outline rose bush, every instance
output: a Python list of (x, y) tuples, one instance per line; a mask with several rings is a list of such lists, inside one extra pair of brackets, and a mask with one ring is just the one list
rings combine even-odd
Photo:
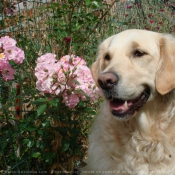
[(35, 75), (37, 78), (36, 87), (43, 95), (48, 93), (52, 95), (53, 96), (58, 96), (56, 95), (62, 96), (63, 100), (62, 101), (65, 105), (71, 108), (74, 108), (82, 99), (82, 101), (87, 100), (88, 97), (91, 103), (92, 102), (96, 101), (99, 97), (99, 91), (95, 84), (91, 75), (90, 69), (86, 66), (86, 62), (81, 58), (77, 56), (71, 55), (66, 55), (62, 57), (58, 62), (56, 59), (56, 55), (51, 53), (46, 53), (48, 54), (43, 55), (37, 59), (37, 65), (35, 69)]

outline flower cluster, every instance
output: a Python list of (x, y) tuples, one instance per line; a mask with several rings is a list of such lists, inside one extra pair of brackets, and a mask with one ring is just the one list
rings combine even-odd
[(39, 91), (43, 94), (49, 93), (55, 96), (59, 95), (62, 96), (63, 100), (62, 102), (67, 106), (71, 108), (74, 108), (79, 102), (79, 101), (83, 100), (83, 101), (89, 98), (90, 102), (94, 102), (98, 99), (100, 94), (99, 90), (95, 85), (93, 79), (91, 75), (90, 69), (86, 66), (86, 62), (78, 56), (70, 55), (63, 56), (58, 62), (56, 59), (56, 55), (55, 55), (51, 53), (46, 53), (48, 54), (43, 55), (37, 59), (37, 65), (35, 69), (35, 75), (37, 78), (36, 86)]
[(14, 79), (14, 75), (15, 71), (11, 66), (9, 62), (10, 61), (12, 60), (13, 61), (17, 64), (21, 64), (23, 62), (24, 58), (24, 54), (23, 50), (17, 47), (16, 45), (16, 41), (8, 36), (5, 36), (0, 38), (0, 74), (2, 74), (3, 79), (6, 81)]

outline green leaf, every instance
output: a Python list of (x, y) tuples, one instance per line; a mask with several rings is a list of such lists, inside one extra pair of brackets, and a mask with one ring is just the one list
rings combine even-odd
[(12, 60), (7, 61), (9, 62), (11, 66), (15, 66), (17, 64)]
[(58, 107), (58, 102), (52, 100), (48, 102), (50, 103), (49, 104), (54, 107)]
[(70, 144), (68, 140), (63, 140), (62, 143), (61, 151), (64, 152), (69, 149)]
[(86, 3), (89, 7), (91, 3), (91, 0), (86, 0)]
[(44, 113), (45, 109), (46, 111), (47, 105), (45, 104), (43, 105), (42, 105), (38, 108), (37, 113), (38, 117), (39, 116)]
[(88, 114), (95, 115), (97, 115), (96, 111), (89, 111)]
[(23, 144), (27, 144), (29, 141), (29, 139), (24, 139), (23, 142)]
[(52, 164), (52, 160), (55, 156), (55, 153), (51, 152), (46, 152), (42, 154), (44, 159), (45, 159), (45, 162), (49, 163), (51, 165)]
[(48, 102), (48, 100), (44, 98), (39, 98), (41, 99), (38, 99), (31, 103), (34, 104), (38, 104)]
[(38, 149), (41, 145), (41, 141), (37, 140), (36, 142), (36, 146)]
[(28, 147), (32, 147), (34, 145), (34, 141), (30, 140), (29, 141), (27, 145)]
[(97, 1), (93, 1), (93, 4), (96, 6), (94, 7), (100, 8), (100, 5)]
[(37, 158), (42, 154), (40, 152), (37, 152), (33, 154), (32, 156), (33, 158)]
[(83, 156), (83, 152), (82, 154), (81, 150), (77, 149), (76, 152), (79, 154), (77, 155)]
[(51, 121), (47, 120), (46, 121), (42, 123), (42, 125), (44, 128), (50, 126), (50, 122)]
[(81, 100), (78, 104), (79, 107), (84, 107), (85, 105), (86, 104), (82, 101)]
[(33, 126), (29, 126), (25, 129), (28, 131), (33, 131), (37, 130), (37, 128)]
[(67, 8), (69, 6), (67, 4), (63, 3), (62, 6), (63, 9)]
[(51, 51), (51, 47), (50, 46), (46, 46), (46, 50), (49, 54)]
[(39, 135), (42, 135), (43, 133), (44, 132), (40, 129), (37, 131)]
[(86, 108), (85, 111), (89, 114), (93, 115), (97, 115), (96, 111), (95, 111), (91, 108)]
[(2, 142), (2, 146), (1, 144), (3, 150), (4, 149), (5, 149), (7, 145), (7, 142)]
[(77, 80), (73, 80), (73, 81), (76, 85), (80, 85), (80, 84)]

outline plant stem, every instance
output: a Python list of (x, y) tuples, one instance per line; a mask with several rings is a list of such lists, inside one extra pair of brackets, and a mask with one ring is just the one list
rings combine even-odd
[(106, 11), (104, 14), (103, 13), (101, 17), (94, 27), (89, 33), (87, 37), (86, 35), (86, 38), (85, 38), (83, 43), (81, 44), (83, 44), (88, 40), (91, 35), (92, 34), (93, 34), (96, 29), (99, 25), (104, 17), (108, 14), (110, 10), (116, 2), (115, 0)]

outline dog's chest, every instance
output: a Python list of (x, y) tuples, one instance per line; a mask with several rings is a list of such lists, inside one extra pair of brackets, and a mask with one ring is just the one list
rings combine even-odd
[(152, 172), (160, 172), (163, 174), (169, 171), (169, 174), (174, 171), (175, 159), (175, 146), (174, 141), (167, 136), (162, 133), (158, 133), (154, 132), (154, 134), (145, 133), (135, 129), (131, 126), (127, 125), (123, 126), (120, 122), (116, 123), (114, 121), (104, 125), (104, 129), (101, 125), (101, 132), (103, 139), (103, 146), (104, 150), (111, 158), (115, 168), (117, 164), (117, 168), (133, 172), (135, 170), (139, 172), (144, 170), (148, 175)]

